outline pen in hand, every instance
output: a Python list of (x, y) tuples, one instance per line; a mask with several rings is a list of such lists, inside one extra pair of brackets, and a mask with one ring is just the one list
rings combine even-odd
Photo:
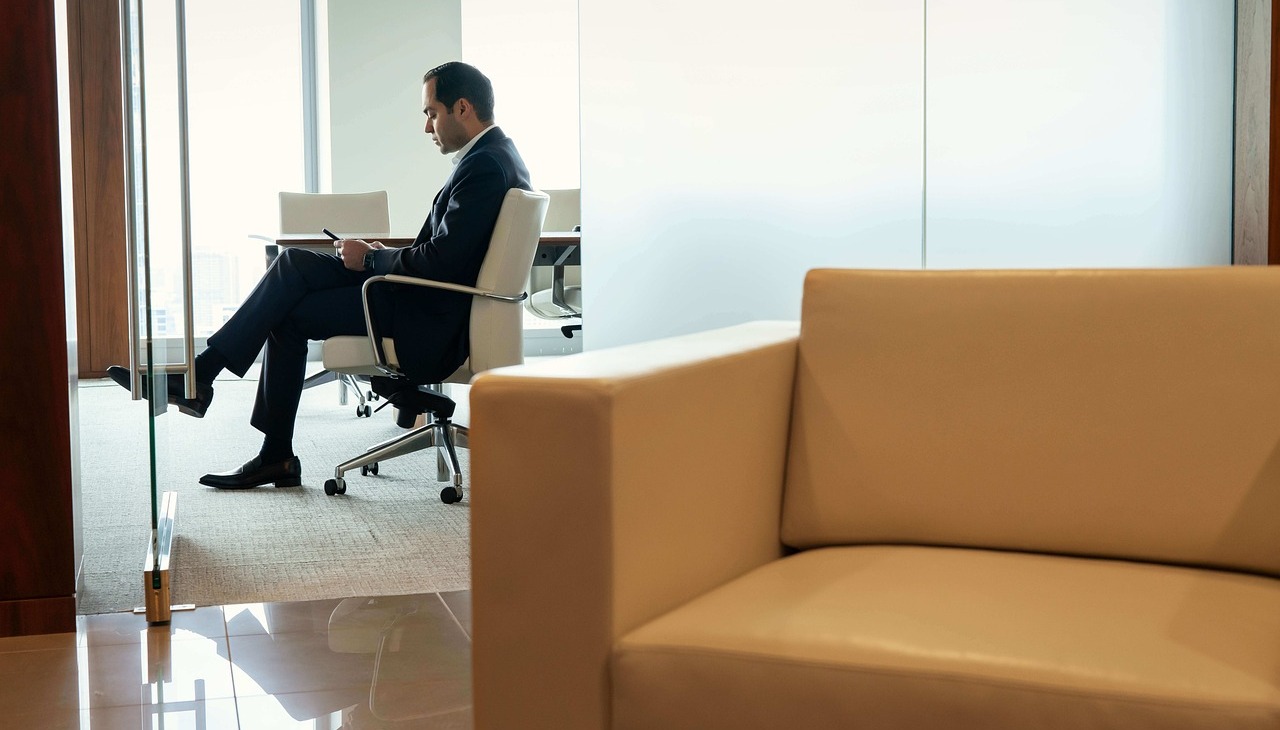
[(328, 229), (326, 228), (322, 228), (322, 232), (327, 236), (335, 241), (342, 240), (342, 238)]

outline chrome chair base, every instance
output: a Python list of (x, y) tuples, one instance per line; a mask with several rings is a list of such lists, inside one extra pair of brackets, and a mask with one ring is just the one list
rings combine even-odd
[(441, 492), (442, 502), (449, 503), (460, 501), (464, 495), (461, 470), (456, 449), (467, 447), (469, 440), (467, 427), (453, 423), (449, 417), (440, 417), (429, 414), (432, 418), (429, 422), (406, 433), (372, 446), (362, 454), (339, 464), (334, 471), (334, 477), (325, 482), (325, 492), (329, 495), (344, 494), (346, 490), (345, 473), (360, 468), (362, 475), (377, 474), (380, 461), (434, 447), (437, 449), (437, 481), (450, 483)]

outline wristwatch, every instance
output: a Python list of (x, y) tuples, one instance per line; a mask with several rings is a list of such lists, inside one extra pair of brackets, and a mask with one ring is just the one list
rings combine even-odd
[(362, 262), (363, 269), (370, 272), (373, 272), (375, 258), (372, 250), (365, 252)]

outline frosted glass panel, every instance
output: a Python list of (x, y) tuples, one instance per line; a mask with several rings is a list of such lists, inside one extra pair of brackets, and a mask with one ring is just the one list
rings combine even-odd
[(763, 318), (798, 319), (803, 273), (816, 266), (921, 267), (923, 124), (923, 4), (889, 0), (796, 0), (782, 11), (712, 0), (658, 0), (638, 6), (603, 0), (581, 0), (582, 207), (585, 345), (593, 349)]
[(981, 0), (932, 0), (928, 3), (926, 261), (928, 268), (1007, 267), (1180, 266), (1231, 263), (1231, 178), (1234, 12), (1231, 0)]

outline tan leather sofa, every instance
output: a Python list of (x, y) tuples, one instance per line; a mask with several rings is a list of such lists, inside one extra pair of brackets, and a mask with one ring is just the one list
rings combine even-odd
[(858, 728), (1215, 730), (1280, 726), (1280, 272), (1261, 268), (1149, 271), (939, 272), (814, 271), (806, 279), (801, 325), (758, 323), (501, 370), (480, 377), (472, 390), (474, 699), (479, 730)]

